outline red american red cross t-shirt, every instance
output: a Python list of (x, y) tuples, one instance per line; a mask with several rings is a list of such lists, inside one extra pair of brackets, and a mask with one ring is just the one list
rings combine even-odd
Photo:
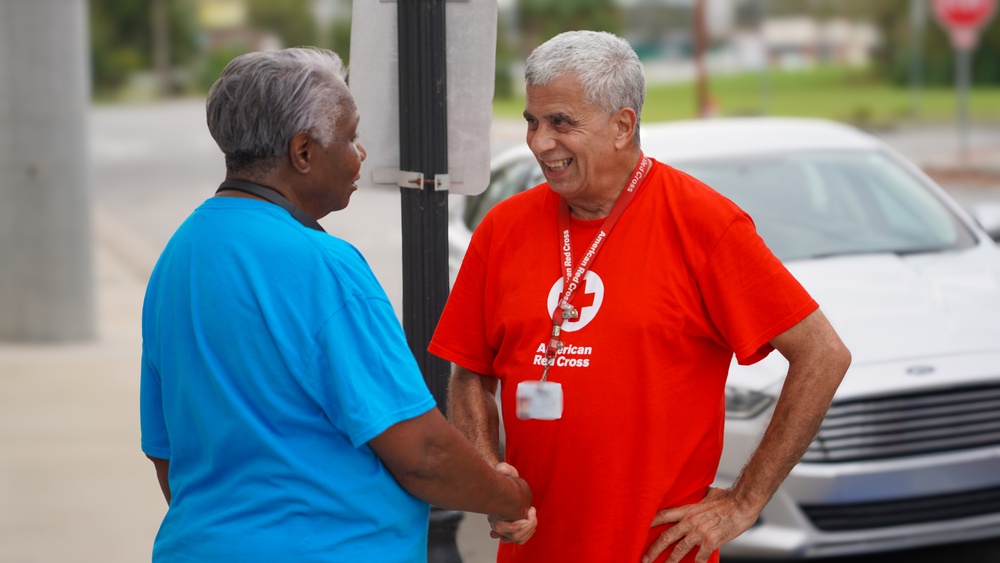
[[(658, 509), (698, 502), (714, 479), (723, 442), (725, 380), (734, 354), (741, 364), (757, 362), (772, 350), (768, 342), (818, 308), (816, 303), (761, 241), (749, 217), (728, 200), (690, 176), (655, 161), (641, 188), (609, 235), (573, 301), (580, 317), (564, 323), (561, 339), (565, 345), (547, 379), (562, 384), (565, 404), (561, 420), (518, 420), (513, 396), (519, 381), (540, 379), (552, 315), (562, 287), (561, 244), (557, 220), (558, 198), (545, 184), (498, 203), (477, 228), (429, 349), (432, 353), (480, 374), (499, 378), (506, 438), (506, 459), (532, 487), (538, 519), (537, 533), (524, 545), (500, 544), (499, 562), (637, 562), (663, 528), (649, 529)], [(583, 255), (604, 221), (572, 221), (573, 263)]]

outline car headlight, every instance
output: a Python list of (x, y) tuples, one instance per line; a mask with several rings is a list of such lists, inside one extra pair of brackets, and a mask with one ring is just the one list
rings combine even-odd
[(730, 386), (726, 386), (725, 391), (725, 397), (726, 417), (734, 419), (749, 419), (758, 415), (762, 412), (772, 403), (774, 399), (771, 395), (743, 388)]

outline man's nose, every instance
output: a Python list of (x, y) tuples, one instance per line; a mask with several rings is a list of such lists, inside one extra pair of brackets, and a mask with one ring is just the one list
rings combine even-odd
[(533, 131), (529, 130), (527, 134), (527, 143), (532, 152), (538, 155), (555, 147), (554, 137), (550, 129), (543, 124), (539, 124), (537, 128)]

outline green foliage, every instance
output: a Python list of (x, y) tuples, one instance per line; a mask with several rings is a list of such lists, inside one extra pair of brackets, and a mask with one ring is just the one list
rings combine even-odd
[[(923, 33), (912, 30), (911, 11), (914, 0), (813, 0), (810, 14), (817, 17), (840, 15), (869, 21), (875, 25), (883, 39), (875, 54), (878, 72), (897, 85), (909, 85), (914, 73), (913, 65), (915, 55), (920, 64), (916, 71), (921, 83), (933, 86), (949, 86), (954, 84), (956, 58), (946, 31), (936, 20), (932, 12), (931, 0), (923, 0), (926, 10)], [(996, 55), (1000, 50), (1000, 21), (996, 18), (982, 31), (978, 48), (973, 52), (972, 67), (973, 84), (1000, 84), (1000, 59)], [(770, 0), (771, 4), (786, 9), (795, 7), (782, 4), (781, 0)], [(797, 0), (784, 0), (788, 4)]]
[(281, 38), (283, 46), (289, 47), (311, 45), (315, 45), (317, 37), (316, 29), (310, 9), (309, 0), (247, 0), (250, 25), (261, 31), (268, 31), (274, 33)]
[(564, 31), (583, 30), (606, 31), (620, 35), (622, 24), (622, 16), (617, 2), (613, 0), (520, 0), (517, 6), (518, 16), (525, 42), (521, 47), (525, 56), (536, 46)]
[(349, 66), (350, 59), (351, 21), (336, 21), (331, 26), (329, 33), (329, 37), (326, 46), (340, 56), (345, 64)]
[[(914, 99), (909, 88), (893, 84), (875, 72), (837, 67), (829, 67), (801, 72), (778, 72), (714, 77), (710, 79), (710, 90), (717, 103), (720, 115), (777, 115), (827, 118), (851, 123), (868, 128), (889, 127), (913, 118)], [(693, 118), (696, 114), (694, 84), (651, 85), (647, 97), (647, 106), (642, 118), (652, 121)], [(956, 117), (956, 95), (952, 87), (927, 88), (921, 93), (920, 118), (927, 120), (946, 121)], [(970, 97), (970, 109), (976, 119), (1000, 121), (1000, 87), (978, 88)]]
[[(136, 21), (137, 2), (124, 2), (120, 0), (91, 0), (90, 5), (90, 33), (92, 45), (92, 53), (91, 60), (94, 86), (97, 91), (114, 88), (123, 84), (129, 74), (141, 68), (145, 63), (142, 42), (129, 41), (129, 29), (135, 29), (134, 25), (128, 25), (128, 21)], [(109, 9), (121, 16), (118, 20), (105, 16)], [(124, 4), (123, 9), (116, 9), (118, 4)]]
[[(928, 21), (926, 33), (926, 42), (924, 46), (924, 74), (926, 83), (933, 85), (953, 85), (955, 79), (956, 57), (949, 38), (941, 26), (934, 21)], [(991, 24), (980, 32), (978, 47), (972, 52), (971, 69), (972, 67), (971, 79), (974, 84), (1000, 84), (1000, 22), (996, 16)], [(898, 70), (899, 64), (893, 77), (898, 77), (903, 73)]]
[[(624, 19), (617, 0), (518, 0), (515, 9), (519, 30), (506, 30), (507, 22), (499, 21), (495, 83), (495, 99), (502, 100), (517, 94), (513, 91), (514, 77), (509, 74), (513, 61), (522, 60), (538, 45), (564, 31), (583, 30), (606, 31), (620, 35), (624, 25)], [(510, 36), (518, 36), (520, 43), (515, 45), (509, 42)]]
[(514, 34), (509, 20), (504, 18), (498, 18), (494, 80), (494, 98), (504, 99), (514, 96), (514, 80), (511, 74), (511, 68), (514, 62), (518, 60), (518, 47), (512, 41)]
[[(138, 71), (153, 69), (152, 14), (149, 0), (89, 0), (92, 77), (94, 93), (99, 96), (112, 94), (123, 86), (131, 75)], [(193, 60), (197, 51), (193, 10), (189, 0), (169, 0), (168, 9), (170, 36), (170, 60), (172, 65), (181, 66)]]
[(195, 78), (195, 87), (200, 92), (207, 92), (214, 82), (218, 79), (226, 65), (233, 59), (240, 55), (250, 51), (248, 46), (236, 43), (232, 43), (211, 51), (205, 54), (200, 63)]
[[(89, 9), (93, 86), (96, 97), (110, 97), (117, 94), (136, 72), (152, 72), (154, 64), (152, 0), (90, 0)], [(189, 88), (202, 92), (212, 84), (228, 60), (254, 47), (245, 43), (247, 38), (244, 34), (233, 43), (214, 47), (209, 50), (202, 49), (203, 33), (197, 28), (196, 15), (197, 0), (167, 0), (170, 58), (171, 68), (191, 70)], [(317, 45), (317, 29), (312, 17), (310, 0), (247, 0), (249, 24), (254, 30), (275, 34), (284, 46)], [(327, 44), (347, 59), (350, 37), (350, 21), (335, 23), (331, 28)]]
[[(852, 123), (867, 128), (890, 127), (914, 118), (912, 93), (908, 88), (894, 85), (874, 72), (841, 68), (822, 68), (811, 71), (760, 73), (710, 77), (710, 90), (716, 102), (720, 116), (757, 115), (799, 116), (825, 118)], [(651, 122), (690, 119), (697, 117), (695, 89), (693, 82), (671, 84), (649, 84), (642, 116), (643, 122)], [(952, 87), (925, 88), (920, 95), (920, 119), (928, 121), (948, 121), (956, 118), (957, 96)], [(1000, 86), (980, 86), (970, 92), (970, 110), (972, 119), (1000, 123)], [(494, 101), (494, 113), (496, 117), (520, 119), (524, 106), (523, 92), (518, 97)]]

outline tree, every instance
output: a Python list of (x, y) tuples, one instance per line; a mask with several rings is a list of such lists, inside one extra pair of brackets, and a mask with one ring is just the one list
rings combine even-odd
[(284, 46), (296, 46), (315, 45), (317, 41), (316, 32), (309, 0), (247, 0), (248, 14), (251, 26), (261, 31), (266, 31), (276, 34), (281, 40)]
[(622, 26), (622, 16), (615, 0), (521, 0), (518, 4), (518, 19), (522, 28), (522, 54), (525, 58), (538, 45), (564, 31), (583, 29), (608, 32), (619, 34)]
[[(946, 86), (954, 83), (955, 69), (955, 56), (947, 33), (936, 21), (931, 12), (931, 0), (923, 0), (927, 7), (926, 27), (923, 33), (923, 45), (917, 45), (910, 26), (910, 5), (913, 0), (884, 0), (865, 4), (883, 38), (883, 46), (879, 51), (877, 59), (877, 71), (895, 84), (905, 84), (909, 81), (910, 59), (914, 50), (920, 48), (922, 55), (924, 84)], [(995, 20), (981, 31), (979, 45), (973, 53), (972, 79), (975, 84), (1000, 84), (1000, 60), (991, 55), (1000, 51), (1000, 24)]]
[[(932, 0), (922, 0), (927, 8), (926, 27), (921, 34), (914, 34), (911, 28), (910, 11), (913, 0), (881, 0), (874, 2), (867, 0), (813, 0), (812, 15), (821, 15), (824, 9), (828, 14), (834, 7), (854, 18), (868, 20), (877, 28), (882, 38), (881, 44), (875, 54), (875, 72), (895, 84), (902, 85), (910, 82), (911, 58), (916, 48), (920, 49), (923, 66), (923, 80), (924, 84), (944, 86), (954, 84), (955, 58), (947, 33), (936, 21), (931, 12)], [(981, 31), (979, 45), (973, 53), (972, 81), (977, 84), (1000, 84), (1000, 58), (991, 55), (1000, 51), (1000, 24), (996, 17), (991, 24)], [(784, 9), (791, 0), (770, 0), (771, 4), (778, 3)], [(922, 46), (915, 43), (922, 34), (923, 39)]]
[[(93, 93), (98, 96), (113, 94), (126, 84), (130, 76), (139, 71), (147, 71), (153, 68), (152, 20), (151, 5), (147, 0), (89, 0), (89, 11)], [(190, 0), (169, 0), (170, 60), (172, 67), (184, 66), (194, 59), (197, 53), (197, 41), (193, 10)]]

